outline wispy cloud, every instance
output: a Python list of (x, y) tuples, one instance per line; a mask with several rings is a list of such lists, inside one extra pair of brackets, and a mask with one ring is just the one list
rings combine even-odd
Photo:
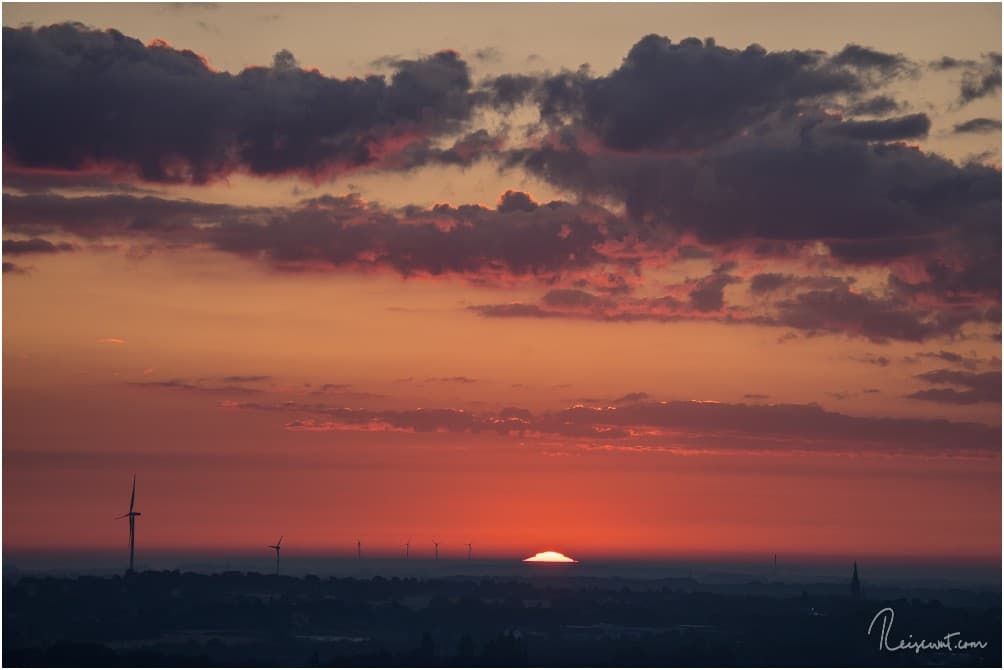
[[(591, 444), (635, 445), (727, 453), (733, 449), (747, 452), (800, 451), (897, 453), (936, 456), (968, 455), (991, 456), (1000, 453), (999, 428), (980, 424), (927, 419), (858, 417), (827, 411), (815, 404), (736, 404), (702, 401), (635, 402), (619, 406), (593, 407), (577, 405), (553, 412), (535, 413), (523, 408), (510, 407), (495, 413), (476, 413), (454, 408), (380, 410), (291, 402), (225, 402), (224, 408), (273, 412), (285, 417), (283, 424), (288, 430), (318, 432), (347, 431), (419, 433), (482, 433), (513, 437), (524, 441), (557, 439), (568, 445)], [(878, 389), (866, 389), (862, 393), (874, 393)]]
[(947, 385), (923, 390), (908, 394), (907, 398), (945, 404), (962, 405), (981, 403), (1001, 403), (1002, 375), (1001, 371), (980, 373), (974, 373), (956, 370), (940, 369), (917, 375), (917, 378), (929, 383)]

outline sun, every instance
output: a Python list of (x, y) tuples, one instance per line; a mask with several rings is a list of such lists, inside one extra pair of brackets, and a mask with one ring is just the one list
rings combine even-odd
[(578, 561), (559, 552), (548, 550), (536, 554), (523, 560), (523, 562), (536, 563), (577, 563)]

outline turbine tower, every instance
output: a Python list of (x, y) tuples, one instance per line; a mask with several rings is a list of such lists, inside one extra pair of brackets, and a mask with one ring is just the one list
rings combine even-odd
[(280, 561), (280, 552), (282, 536), (281, 535), (279, 539), (275, 545), (269, 545), (269, 548), (274, 549), (276, 554), (276, 575), (279, 575)]
[(410, 555), (410, 538), (405, 544), (405, 559), (409, 561)]
[(438, 560), (439, 548), (439, 542), (433, 542), (434, 546), (434, 556), (435, 560)]
[(472, 557), (472, 545), (471, 543), (467, 543), (468, 553), (468, 560), (470, 561)]
[(135, 519), (142, 513), (134, 511), (134, 507), (136, 490), (136, 477), (134, 473), (131, 499), (130, 500), (129, 512), (116, 518), (116, 520), (125, 518), (129, 518), (129, 544), (130, 548), (129, 555), (129, 566), (127, 574), (134, 573), (134, 557), (135, 535)]
[(357, 539), (357, 560), (361, 560), (362, 556), (361, 555), (361, 541)]

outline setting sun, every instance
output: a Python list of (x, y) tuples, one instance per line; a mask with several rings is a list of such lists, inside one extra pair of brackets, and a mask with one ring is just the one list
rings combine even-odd
[(544, 563), (577, 563), (578, 561), (559, 552), (549, 550), (549, 551), (540, 552), (523, 560), (523, 562)]

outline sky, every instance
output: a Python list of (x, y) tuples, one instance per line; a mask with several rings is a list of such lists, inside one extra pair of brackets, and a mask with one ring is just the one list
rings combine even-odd
[(237, 551), (282, 541), (286, 551), (354, 553), (356, 539), (391, 556), (405, 543), (521, 558), (551, 548), (580, 559), (785, 554), (809, 556), (997, 560), (1001, 557), (1001, 8), (999, 4), (783, 5), (7, 4), (3, 16), (3, 549), (67, 552), (125, 549), (129, 487), (137, 475), (138, 550)]

